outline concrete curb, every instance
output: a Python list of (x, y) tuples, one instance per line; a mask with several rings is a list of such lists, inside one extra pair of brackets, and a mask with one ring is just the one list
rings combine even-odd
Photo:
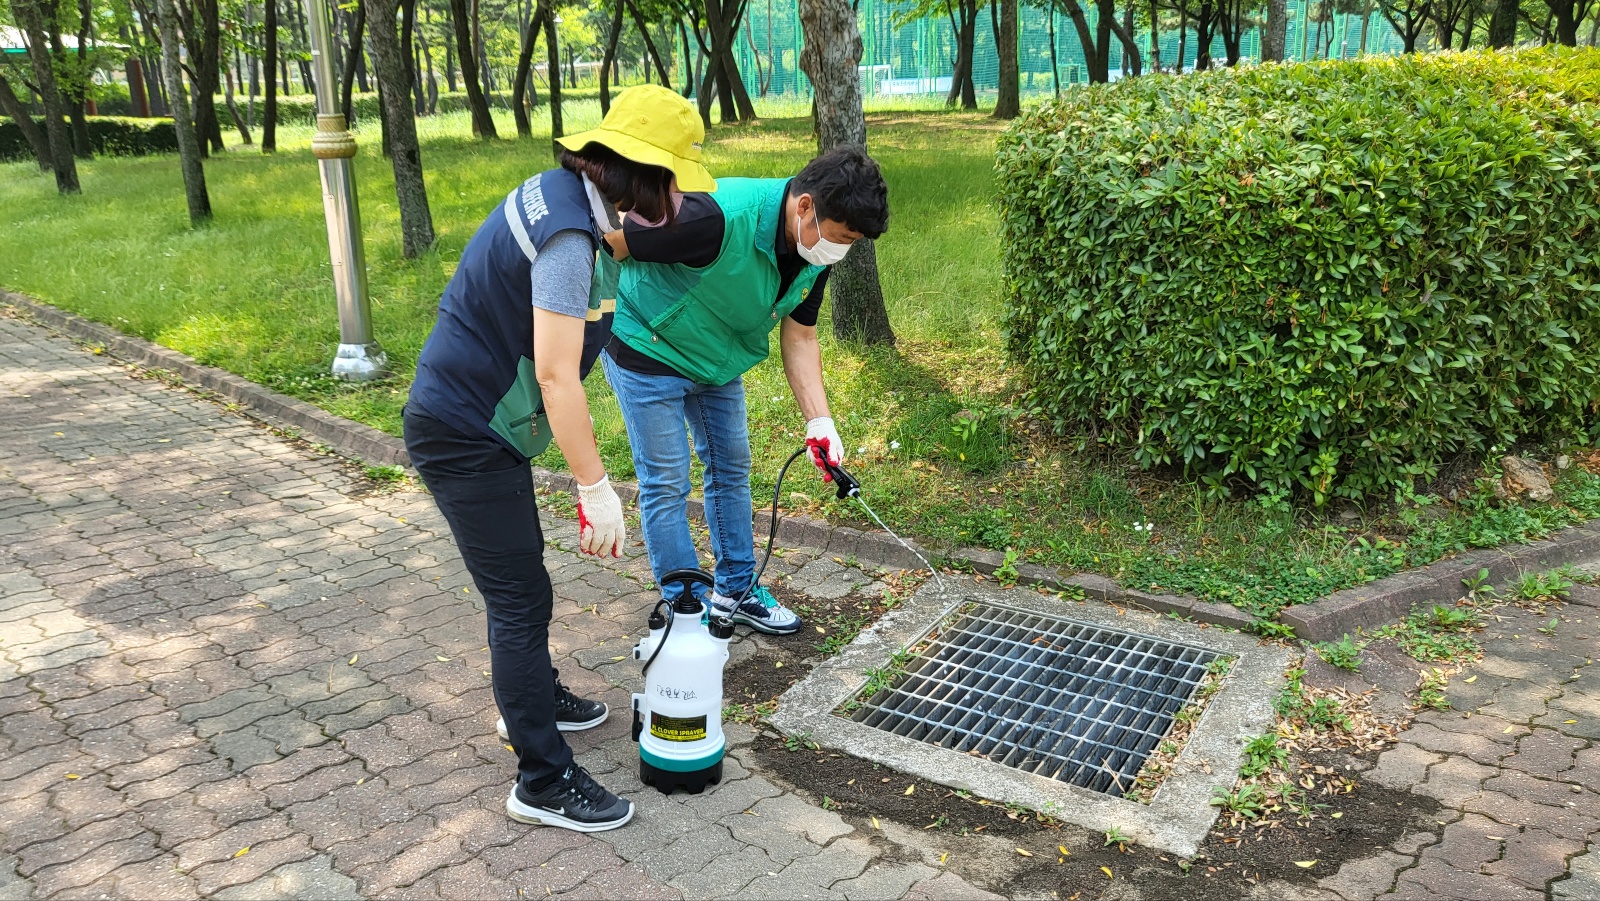
[(1510, 547), (1479, 550), (1334, 593), (1314, 603), (1289, 608), (1279, 615), (1282, 622), (1294, 628), (1297, 637), (1310, 641), (1329, 641), (1362, 628), (1390, 622), (1406, 615), (1415, 605), (1450, 604), (1464, 596), (1467, 582), (1474, 581), (1486, 570), (1488, 584), (1503, 585), (1529, 572), (1542, 572), (1600, 554), (1600, 529), (1593, 523), (1565, 528), (1550, 539)]

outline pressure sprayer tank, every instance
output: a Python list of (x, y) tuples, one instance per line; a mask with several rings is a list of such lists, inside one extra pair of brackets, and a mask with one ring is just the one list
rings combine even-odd
[(733, 630), (732, 622), (720, 618), (707, 621), (690, 585), (697, 583), (711, 588), (713, 580), (701, 570), (675, 570), (662, 578), (662, 584), (681, 583), (685, 591), (664, 616), (659, 607), (651, 615), (648, 634), (634, 648), (634, 657), (645, 662), (645, 691), (633, 694), (633, 737), (639, 744), (641, 781), (669, 794), (679, 786), (697, 795), (709, 784), (720, 783), (725, 745), (721, 724), (723, 696), (723, 671)]

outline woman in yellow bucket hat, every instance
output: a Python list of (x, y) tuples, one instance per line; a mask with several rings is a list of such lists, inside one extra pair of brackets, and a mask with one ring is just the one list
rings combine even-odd
[(592, 728), (608, 718), (607, 706), (568, 691), (553, 668), (547, 639), (554, 600), (529, 464), (554, 439), (577, 481), (580, 549), (587, 554), (620, 556), (626, 539), (622, 508), (598, 454), (582, 382), (609, 338), (618, 269), (605, 250), (604, 235), (618, 227), (620, 209), (653, 221), (673, 221), (675, 191), (713, 191), (716, 184), (699, 160), (704, 127), (687, 100), (661, 86), (640, 86), (623, 92), (599, 128), (562, 139), (561, 167), (534, 175), (518, 186), (489, 214), (467, 245), (439, 303), (437, 322), (420, 355), (402, 422), (410, 459), (444, 516), (486, 608), (494, 693), (501, 717), (498, 730), (517, 752), (519, 773), (505, 805), (513, 820), (589, 832), (618, 828), (632, 819), (634, 804), (609, 792), (576, 763), (561, 733)]

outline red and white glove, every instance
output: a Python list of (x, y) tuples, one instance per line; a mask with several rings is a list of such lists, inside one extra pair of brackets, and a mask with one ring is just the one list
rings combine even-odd
[(818, 417), (807, 422), (806, 446), (811, 460), (823, 473), (824, 482), (830, 482), (834, 479), (824, 465), (841, 466), (844, 458), (844, 448), (832, 418), (828, 417)]
[(626, 538), (622, 504), (606, 476), (594, 485), (578, 487), (578, 511), (580, 535), (580, 547), (583, 553), (592, 555), (620, 557)]

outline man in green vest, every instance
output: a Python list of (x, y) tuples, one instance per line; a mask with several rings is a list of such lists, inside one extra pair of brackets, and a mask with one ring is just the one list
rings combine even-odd
[[(816, 325), (829, 266), (844, 258), (855, 240), (883, 235), (888, 225), (887, 189), (878, 165), (861, 148), (845, 146), (821, 154), (792, 179), (719, 179), (716, 194), (684, 193), (670, 225), (645, 222), (632, 215), (605, 239), (623, 263), (612, 339), (602, 357), (607, 378), (619, 400), (640, 487), (639, 503), (647, 551), (657, 580), (671, 570), (700, 566), (685, 511), (690, 484), (690, 442), (704, 466), (705, 514), (716, 559), (714, 588), (706, 600), (738, 622), (770, 634), (790, 634), (801, 628), (799, 617), (778, 603), (765, 587), (751, 585), (755, 575), (748, 427), (742, 375), (770, 355), (769, 333), (777, 327), (786, 377), (804, 418), (812, 463), (839, 465), (845, 455), (825, 394)], [(685, 589), (676, 583), (662, 588), (669, 600)]]

